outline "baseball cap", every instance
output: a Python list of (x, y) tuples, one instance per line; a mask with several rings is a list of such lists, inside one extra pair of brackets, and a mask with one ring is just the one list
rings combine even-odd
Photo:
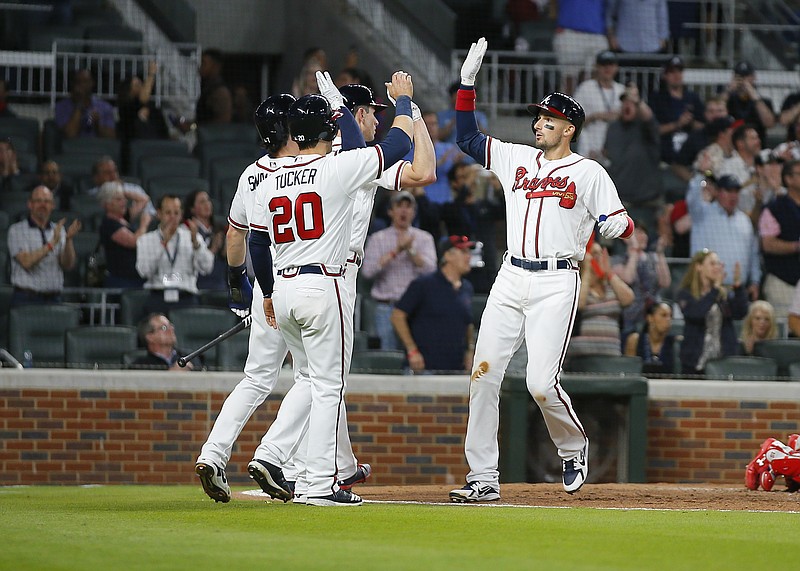
[(617, 64), (618, 60), (616, 55), (613, 51), (609, 50), (603, 50), (597, 54), (596, 59), (596, 64), (601, 65), (606, 65)]
[(742, 76), (749, 76), (754, 74), (755, 70), (751, 63), (746, 61), (740, 61), (735, 65), (734, 70), (735, 75)]
[(470, 241), (468, 236), (450, 235), (452, 236), (445, 237), (440, 240), (438, 248), (438, 253), (440, 260), (446, 252), (453, 248), (465, 250), (469, 249), (470, 250), (474, 248), (476, 243), (474, 241)]
[(665, 62), (663, 67), (665, 71), (669, 71), (675, 69), (683, 70), (685, 66), (682, 58), (677, 55), (673, 55)]
[(730, 116), (723, 117), (717, 118), (708, 123), (706, 130), (713, 137), (733, 126), (735, 122), (734, 118)]
[(398, 203), (405, 200), (409, 202), (412, 206), (416, 206), (416, 200), (412, 193), (408, 191), (399, 191), (401, 192), (392, 193), (390, 201), (390, 205), (393, 206)]
[(717, 188), (724, 190), (732, 190), (739, 191), (742, 185), (737, 178), (731, 175), (722, 175), (717, 179), (716, 184)]

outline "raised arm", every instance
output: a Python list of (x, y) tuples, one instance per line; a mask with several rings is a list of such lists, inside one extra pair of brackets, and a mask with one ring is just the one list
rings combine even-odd
[(479, 131), (475, 111), (475, 105), (476, 97), (474, 87), (474, 82), (481, 65), (487, 46), (486, 38), (481, 38), (476, 42), (472, 44), (461, 69), (461, 85), (457, 94), (456, 107), (456, 141), (461, 150), (470, 156), (481, 165), (485, 166), (487, 136)]

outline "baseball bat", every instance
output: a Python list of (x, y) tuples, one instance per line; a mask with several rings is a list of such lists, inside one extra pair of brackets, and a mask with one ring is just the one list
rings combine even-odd
[(185, 356), (179, 358), (178, 363), (180, 367), (185, 367), (188, 362), (230, 337), (250, 326), (253, 317), (249, 314), (247, 317), (228, 330), (220, 334), (215, 338), (199, 348)]

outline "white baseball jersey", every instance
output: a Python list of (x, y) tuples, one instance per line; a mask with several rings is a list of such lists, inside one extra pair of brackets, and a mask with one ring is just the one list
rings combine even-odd
[[(377, 189), (381, 187), (394, 191), (401, 191), (400, 184), (403, 170), (410, 162), (402, 160), (391, 166), (375, 180), (367, 183), (361, 187), (359, 192), (354, 195), (353, 218), (350, 246), (350, 251), (355, 253), (363, 259), (365, 242), (368, 233)], [(338, 134), (332, 145), (333, 152), (341, 152), (341, 138)]]
[(278, 163), (265, 169), (267, 173), (256, 189), (254, 217), (249, 221), (253, 229), (269, 232), (276, 251), (275, 266), (278, 270), (311, 264), (344, 265), (349, 255), (350, 236), (352, 232), (354, 196), (362, 185), (378, 177), (383, 171), (383, 155), (380, 147), (375, 146), (332, 155), (300, 155), (287, 162)]
[(502, 184), (505, 194), (508, 251), (512, 256), (529, 259), (564, 258), (578, 261), (583, 259), (589, 238), (600, 215), (610, 216), (624, 211), (615, 186), (605, 169), (595, 161), (574, 153), (564, 158), (552, 161), (545, 159), (543, 151), (527, 145), (513, 144), (487, 137), (485, 166), (497, 175)]

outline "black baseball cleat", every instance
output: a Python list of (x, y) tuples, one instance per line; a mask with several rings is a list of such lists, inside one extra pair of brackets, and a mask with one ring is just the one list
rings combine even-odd
[(203, 489), (208, 496), (216, 502), (228, 503), (231, 498), (231, 492), (226, 477), (225, 470), (222, 468), (209, 462), (198, 462), (195, 468), (195, 472), (200, 479)]
[(346, 490), (350, 490), (354, 485), (364, 483), (371, 474), (371, 465), (366, 463), (364, 464), (358, 464), (356, 472), (350, 477), (338, 482), (339, 488)]
[(251, 478), (257, 482), (263, 491), (275, 499), (279, 499), (285, 502), (291, 500), (293, 495), (280, 467), (274, 465), (259, 459), (253, 459), (248, 465), (248, 472)]
[(323, 497), (307, 497), (305, 504), (310, 505), (328, 507), (350, 507), (361, 506), (363, 501), (361, 497), (354, 493), (348, 490), (340, 489), (334, 493)]

